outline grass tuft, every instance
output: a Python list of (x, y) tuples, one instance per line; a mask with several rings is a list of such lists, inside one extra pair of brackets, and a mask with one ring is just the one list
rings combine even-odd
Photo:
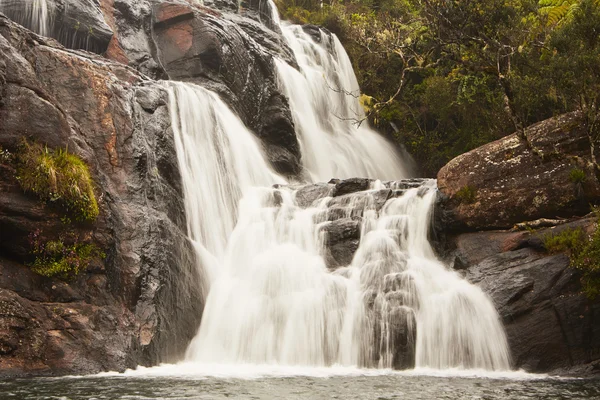
[(60, 205), (76, 220), (93, 222), (99, 216), (99, 210), (95, 195), (93, 182), (87, 165), (77, 156), (70, 153), (65, 149), (52, 150), (37, 143), (30, 143), (24, 140), (17, 154), (17, 178), (23, 190), (37, 195), (43, 201)]

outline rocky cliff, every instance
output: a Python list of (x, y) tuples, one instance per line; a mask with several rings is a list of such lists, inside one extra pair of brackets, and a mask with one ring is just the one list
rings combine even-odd
[[(5, 375), (81, 373), (120, 369), (179, 354), (194, 333), (199, 321), (198, 280), (190, 250), (185, 247), (185, 223), (178, 170), (164, 91), (159, 85), (147, 83), (143, 75), (130, 68), (90, 53), (74, 52), (64, 48), (55, 41), (41, 37), (0, 16), (0, 145), (5, 153), (18, 153), (22, 138), (45, 144), (51, 148), (65, 148), (83, 158), (90, 167), (95, 182), (100, 214), (96, 224), (69, 223), (68, 230), (92, 239), (106, 253), (106, 258), (93, 263), (72, 283), (35, 275), (28, 266), (32, 259), (28, 237), (37, 228), (50, 238), (65, 228), (57, 208), (21, 191), (13, 166), (3, 158), (0, 177), (0, 339), (0, 368)], [(175, 324), (183, 329), (170, 329)]]
[(583, 115), (572, 113), (549, 119), (526, 129), (523, 138), (513, 134), (462, 155), (449, 162), (438, 174), (441, 206), (438, 215), (438, 230), (445, 236), (447, 248), (440, 250), (467, 279), (483, 288), (493, 299), (504, 321), (512, 353), (514, 366), (530, 371), (548, 372), (558, 370), (597, 371), (600, 365), (600, 321), (598, 317), (600, 299), (591, 300), (582, 293), (581, 271), (571, 268), (568, 253), (551, 254), (544, 244), (545, 239), (570, 229), (580, 229), (589, 234), (597, 229), (596, 218), (589, 215), (591, 204), (597, 203), (600, 195), (597, 165), (593, 150), (598, 144), (592, 143)]

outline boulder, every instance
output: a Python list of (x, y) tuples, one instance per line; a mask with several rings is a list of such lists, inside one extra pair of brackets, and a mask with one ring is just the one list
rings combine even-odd
[(329, 182), (335, 184), (334, 189), (332, 194), (334, 197), (341, 196), (352, 193), (366, 190), (369, 188), (371, 180), (364, 178), (349, 178), (351, 179), (339, 180), (335, 179)]
[(515, 223), (543, 218), (569, 217), (589, 213), (589, 203), (600, 199), (600, 186), (595, 171), (596, 160), (592, 158), (591, 145), (583, 117), (577, 113), (570, 113), (546, 120), (527, 128), (524, 133), (526, 140), (521, 139), (517, 134), (510, 135), (457, 157), (441, 169), (438, 175), (439, 191), (449, 199), (444, 207), (452, 212), (450, 228), (474, 230), (511, 228)]

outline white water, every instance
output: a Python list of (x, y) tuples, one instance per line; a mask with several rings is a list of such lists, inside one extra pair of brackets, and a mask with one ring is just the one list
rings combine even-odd
[(179, 166), (182, 179), (189, 238), (197, 250), (200, 264), (199, 269), (206, 274), (209, 280), (212, 275), (211, 271), (222, 261), (227, 242), (235, 225), (238, 206), (242, 193), (256, 186), (270, 186), (275, 183), (284, 183), (284, 179), (280, 177), (268, 166), (258, 141), (239, 119), (217, 95), (201, 87), (192, 84), (168, 82), (171, 115)]
[[(370, 191), (345, 196), (346, 217), (361, 214), (361, 242), (352, 263), (333, 272), (327, 270), (324, 230), (332, 223), (328, 203), (338, 201), (327, 197), (304, 209), (297, 205), (293, 188), (271, 186), (286, 181), (272, 171), (256, 138), (214, 93), (194, 85), (169, 82), (170, 108), (183, 184), (189, 237), (198, 252), (199, 268), (209, 286), (201, 325), (186, 354), (186, 365), (258, 364), (265, 365), (327, 367), (331, 366), (381, 368), (408, 367), (444, 369), (453, 368), (508, 370), (509, 362), (506, 340), (496, 311), (487, 296), (441, 264), (434, 255), (427, 237), (436, 190), (435, 181), (424, 181), (388, 200), (380, 210), (374, 196), (381, 190), (402, 188), (396, 184), (374, 182)], [(359, 127), (337, 117), (362, 116), (358, 99), (331, 89), (357, 90), (356, 80), (345, 52), (335, 37), (330, 48), (319, 45), (297, 27), (283, 26), (284, 32), (298, 59), (300, 72), (278, 60), (281, 84), (290, 97), (302, 150), (304, 166), (313, 180), (357, 176), (399, 179), (406, 175), (401, 160), (381, 137), (365, 123)]]
[(320, 31), (322, 45), (317, 43), (300, 26), (283, 23), (281, 27), (285, 40), (294, 52), (299, 67), (299, 71), (281, 60), (276, 60), (280, 84), (290, 103), (303, 157), (303, 163), (313, 181), (326, 181), (332, 178), (369, 177), (392, 180), (409, 176), (407, 160), (403, 163), (391, 144), (370, 127), (358, 98), (360, 94), (358, 83), (347, 54), (336, 36), (329, 36)]
[(0, 0), (0, 12), (9, 13), (10, 17), (15, 19), (19, 23), (31, 30), (43, 36), (49, 36), (51, 23), (49, 6), (46, 0), (17, 0), (25, 3), (23, 7), (19, 7), (19, 12), (15, 13), (9, 11), (18, 7), (12, 6), (10, 5), (18, 2), (14, 0)]

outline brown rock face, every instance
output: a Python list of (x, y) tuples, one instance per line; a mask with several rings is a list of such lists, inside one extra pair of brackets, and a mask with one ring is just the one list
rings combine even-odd
[[(95, 183), (100, 215), (94, 224), (64, 224), (57, 209), (22, 191), (16, 178), (14, 166), (4, 158), (0, 163), (0, 375), (79, 374), (121, 369), (178, 357), (194, 334), (201, 318), (200, 285), (191, 248), (187, 246), (180, 180), (170, 124), (166, 94), (160, 85), (142, 85), (142, 76), (133, 70), (89, 53), (68, 51), (54, 41), (41, 38), (0, 15), (0, 147), (14, 154), (23, 138), (79, 155), (88, 164)], [(38, 228), (51, 240), (64, 229), (91, 239), (107, 256), (103, 259), (97, 259), (73, 281), (65, 282), (36, 275), (27, 264), (33, 260), (28, 236)]]
[(455, 158), (439, 171), (438, 186), (441, 192), (449, 197), (448, 207), (452, 210), (452, 220), (456, 225), (473, 229), (511, 228), (516, 223), (543, 217), (554, 218), (561, 216), (583, 215), (589, 211), (589, 203), (600, 198), (600, 187), (594, 167), (596, 161), (591, 159), (591, 148), (583, 118), (578, 113), (570, 113), (541, 122), (526, 129), (527, 142), (513, 134)]

